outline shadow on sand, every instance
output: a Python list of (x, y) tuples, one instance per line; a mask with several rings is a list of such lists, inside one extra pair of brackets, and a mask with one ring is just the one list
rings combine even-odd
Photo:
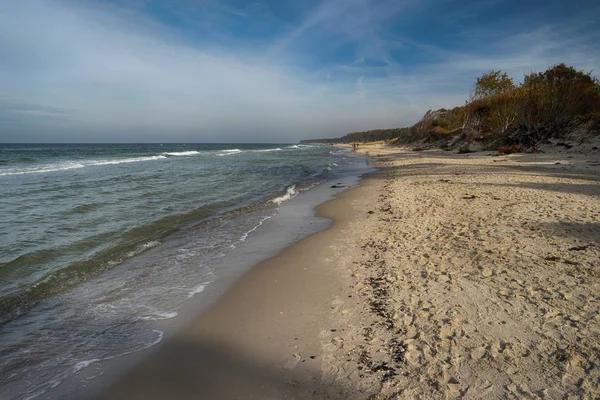
[(368, 394), (359, 393), (337, 384), (322, 382), (321, 377), (321, 360), (317, 358), (312, 359), (308, 356), (299, 357), (286, 365), (265, 362), (260, 356), (248, 356), (229, 347), (185, 335), (177, 335), (97, 397), (102, 400), (135, 399), (251, 399), (368, 399)]

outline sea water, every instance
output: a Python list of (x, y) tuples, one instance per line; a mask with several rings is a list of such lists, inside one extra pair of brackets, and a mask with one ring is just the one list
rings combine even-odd
[[(355, 176), (365, 171), (365, 160), (333, 147), (289, 144), (107, 144), (0, 145), (0, 399), (45, 398), (53, 389), (92, 365), (125, 356), (155, 346), (165, 335), (153, 322), (174, 319), (185, 304), (214, 284), (225, 272), (224, 259), (261, 229), (281, 230), (286, 221), (272, 222), (286, 203), (291, 204), (296, 196), (348, 176)], [(271, 231), (274, 236), (261, 246), (282, 246)], [(93, 379), (95, 374), (87, 374), (85, 379)]]

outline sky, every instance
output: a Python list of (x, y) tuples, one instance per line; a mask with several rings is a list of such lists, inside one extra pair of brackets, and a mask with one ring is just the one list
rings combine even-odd
[(519, 82), (526, 73), (541, 71), (560, 61), (587, 72), (600, 70), (600, 1), (594, 0), (246, 0), (3, 0), (0, 9), (0, 142), (294, 142), (306, 138), (337, 137), (352, 131), (411, 126), (429, 109), (463, 105), (477, 76), (494, 69), (502, 69)]

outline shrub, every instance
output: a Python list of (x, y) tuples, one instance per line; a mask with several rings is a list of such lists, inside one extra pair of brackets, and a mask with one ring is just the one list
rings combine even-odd
[(600, 110), (600, 95), (597, 89), (598, 82), (588, 74), (559, 63), (542, 73), (532, 73), (526, 76), (521, 89), (519, 123), (534, 142), (553, 136), (559, 135), (575, 117), (584, 115)]
[(512, 78), (509, 77), (506, 72), (503, 72), (499, 70), (493, 70), (477, 78), (476, 84), (472, 96), (472, 100), (479, 100), (499, 95), (513, 90), (515, 86)]
[(458, 149), (457, 154), (462, 154), (473, 153), (474, 151), (469, 148), (468, 144), (462, 146)]
[(500, 148), (498, 150), (497, 154), (500, 155), (506, 155), (516, 153), (522, 153), (524, 150), (522, 146), (518, 144), (515, 144), (511, 145), (507, 145)]

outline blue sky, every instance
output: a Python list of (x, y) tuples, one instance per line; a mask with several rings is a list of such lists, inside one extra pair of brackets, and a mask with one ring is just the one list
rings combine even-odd
[(358, 130), (412, 125), (430, 108), (450, 107), (463, 104), (475, 77), (491, 69), (503, 69), (519, 81), (526, 72), (543, 70), (560, 61), (587, 71), (600, 70), (600, 0), (549, 1), (367, 0), (161, 0), (6, 0), (0, 11), (0, 142), (287, 142), (312, 137), (331, 137)]

